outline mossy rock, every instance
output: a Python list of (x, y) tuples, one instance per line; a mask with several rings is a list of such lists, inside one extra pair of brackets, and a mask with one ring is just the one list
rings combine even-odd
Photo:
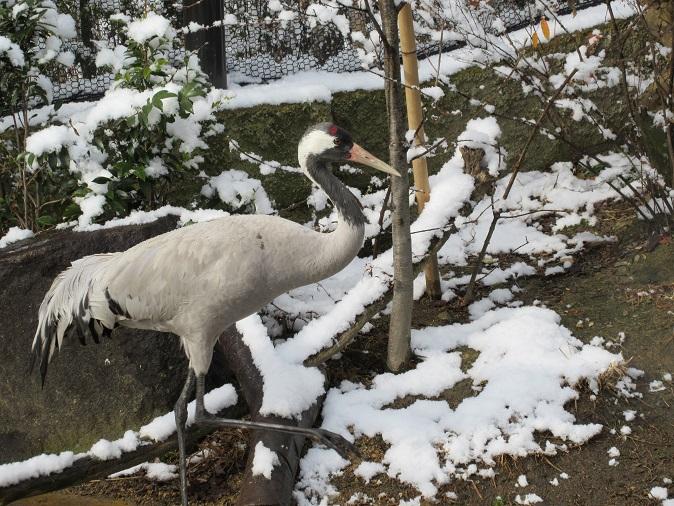
[[(0, 251), (0, 345), (4, 351), (0, 358), (0, 463), (24, 459), (43, 452), (85, 451), (100, 438), (117, 439), (129, 428), (138, 428), (155, 417), (172, 410), (185, 379), (187, 362), (177, 337), (162, 333), (121, 328), (114, 331), (111, 340), (104, 339), (99, 345), (92, 343), (82, 347), (76, 339), (65, 342), (50, 364), (44, 388), (40, 384), (39, 373), (27, 375), (32, 340), (37, 324), (38, 308), (54, 277), (76, 259), (91, 254), (124, 250), (143, 240), (175, 228), (176, 219), (163, 219), (146, 225), (115, 228), (83, 233), (68, 231), (47, 232)], [(221, 374), (211, 379), (220, 384), (226, 379)]]
[(226, 110), (218, 113), (217, 117), (225, 127), (224, 137), (236, 140), (244, 151), (255, 153), (262, 156), (264, 160), (274, 160), (286, 165), (297, 166), (297, 144), (308, 126), (323, 121), (328, 121), (332, 120), (330, 105), (325, 103), (315, 102), (306, 102), (297, 104), (269, 105), (261, 105), (249, 108)]

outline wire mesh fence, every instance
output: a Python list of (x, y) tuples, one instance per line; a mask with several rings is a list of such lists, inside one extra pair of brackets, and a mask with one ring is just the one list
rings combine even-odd
[[(267, 0), (224, 0), (224, 11), (236, 15), (236, 23), (228, 25), (224, 31), (227, 69), (230, 79), (240, 84), (270, 81), (305, 70), (323, 70), (333, 72), (347, 72), (362, 69), (356, 48), (332, 25), (312, 25), (306, 16), (296, 16), (291, 20), (281, 23), (274, 19)], [(173, 0), (95, 0), (86, 2), (81, 0), (67, 0), (58, 3), (61, 10), (72, 15), (76, 22), (78, 38), (69, 42), (69, 48), (76, 56), (74, 67), (57, 71), (50, 76), (54, 85), (53, 97), (56, 102), (91, 99), (101, 95), (109, 87), (113, 75), (95, 66), (97, 41), (106, 41), (113, 45), (120, 42), (109, 18), (114, 14), (140, 15), (145, 9), (152, 10), (170, 18), (175, 26), (183, 26), (182, 5)], [(537, 21), (540, 16), (540, 3), (533, 0), (494, 0), (490, 3), (495, 15), (500, 18), (509, 32)], [(449, 40), (442, 42), (419, 43), (418, 51), (420, 59), (461, 46), (460, 41)], [(560, 13), (573, 9), (582, 9), (603, 0), (579, 0), (570, 5), (564, 1), (553, 0), (545, 6)], [(348, 19), (355, 29), (368, 29), (363, 14), (355, 13)]]

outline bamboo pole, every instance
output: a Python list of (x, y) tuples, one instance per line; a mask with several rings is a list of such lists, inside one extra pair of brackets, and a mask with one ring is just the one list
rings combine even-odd
[[(416, 132), (413, 145), (423, 145), (425, 141), (425, 135), (423, 125), (423, 112), (419, 87), (418, 66), (416, 52), (416, 44), (413, 23), (412, 11), (410, 5), (406, 3), (399, 12), (398, 20), (405, 86), (405, 93), (408, 122), (408, 128)], [(423, 209), (425, 204), (430, 198), (430, 189), (426, 159), (422, 157), (412, 161), (417, 206), (420, 213)], [(438, 300), (441, 296), (440, 278), (438, 268), (437, 255), (433, 254), (428, 259), (424, 269), (426, 281), (426, 290), (430, 298)]]

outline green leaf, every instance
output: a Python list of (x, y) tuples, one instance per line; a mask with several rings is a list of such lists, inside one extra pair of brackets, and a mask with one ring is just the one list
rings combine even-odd
[(185, 117), (193, 112), (193, 104), (191, 100), (185, 96), (181, 96), (179, 99), (179, 108), (180, 116), (184, 118)]
[(59, 167), (59, 160), (58, 155), (54, 152), (52, 152), (48, 154), (48, 158), (47, 159), (49, 167), (53, 170), (57, 170)]
[(42, 215), (44, 216), (39, 216), (37, 219), (37, 224), (41, 227), (48, 227), (53, 226), (57, 223), (57, 219), (55, 217), (48, 215)]
[(186, 97), (202, 96), (204, 95), (204, 91), (200, 84), (195, 81), (191, 81), (184, 85), (181, 91)]
[(108, 198), (107, 200), (110, 207), (116, 214), (121, 215), (125, 215), (127, 211), (126, 207), (123, 203), (112, 196), (113, 194), (108, 194)]
[(148, 122), (149, 113), (150, 113), (153, 107), (153, 103), (149, 102), (144, 106), (143, 107), (140, 116), (140, 120), (143, 125), (147, 126)]
[(167, 90), (160, 90), (153, 96), (153, 100), (163, 100), (167, 98), (172, 98), (178, 96), (174, 93), (170, 92)]
[(93, 179), (92, 182), (98, 184), (105, 184), (109, 182), (110, 180), (110, 178), (104, 176), (100, 176)]
[(68, 221), (69, 221), (77, 217), (81, 214), (81, 209), (78, 204), (72, 203), (67, 206), (63, 212), (63, 217)]
[(94, 139), (94, 143), (95, 145), (100, 151), (105, 152), (105, 148), (102, 140), (99, 136), (95, 136)]
[(146, 181), (147, 179), (147, 175), (144, 168), (142, 168), (134, 170), (134, 173), (138, 179), (142, 181)]
[(155, 94), (152, 98), (152, 104), (159, 109), (163, 111), (163, 99), (170, 98), (178, 96), (177, 95), (166, 90), (161, 90)]
[(69, 169), (70, 163), (70, 159), (69, 154), (67, 149), (62, 149), (59, 155), (59, 160), (61, 168), (65, 169)]

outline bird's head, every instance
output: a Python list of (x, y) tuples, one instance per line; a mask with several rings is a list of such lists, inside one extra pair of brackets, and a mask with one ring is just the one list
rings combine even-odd
[(339, 126), (326, 122), (312, 126), (307, 130), (300, 141), (298, 148), (298, 156), (300, 164), (305, 171), (312, 157), (315, 161), (345, 163), (353, 162), (363, 164), (392, 175), (400, 176), (398, 171), (373, 155), (354, 142), (350, 134)]

